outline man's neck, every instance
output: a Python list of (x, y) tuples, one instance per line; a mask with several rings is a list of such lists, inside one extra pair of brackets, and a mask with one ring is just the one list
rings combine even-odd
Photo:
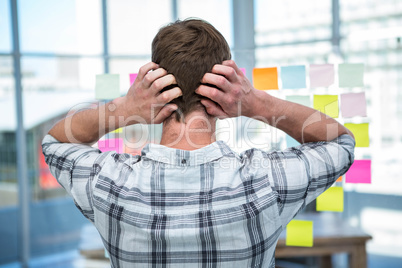
[(214, 142), (215, 142), (215, 127), (216, 119), (208, 116), (206, 114), (204, 111), (194, 111), (186, 116), (184, 122), (177, 122), (174, 118), (170, 118), (164, 122), (163, 127), (161, 140), (160, 144), (168, 147), (185, 150), (195, 150), (206, 146)]

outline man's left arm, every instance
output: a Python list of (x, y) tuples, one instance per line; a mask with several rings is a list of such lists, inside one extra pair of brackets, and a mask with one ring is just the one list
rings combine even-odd
[(167, 71), (159, 67), (156, 63), (151, 62), (140, 68), (137, 78), (129, 90), (126, 96), (118, 98), (108, 103), (78, 112), (65, 118), (57, 123), (48, 133), (61, 143), (79, 143), (90, 144), (94, 143), (103, 135), (118, 128), (138, 123), (151, 124), (157, 124), (162, 122), (177, 109), (177, 105), (168, 103), (182, 94), (179, 88), (175, 87), (162, 93), (159, 92), (166, 87), (177, 83), (173, 75), (167, 73)]
[[(129, 90), (126, 96), (114, 100), (108, 103), (75, 113), (58, 122), (43, 139), (42, 146), (46, 161), (53, 175), (74, 200), (76, 205), (87, 218), (93, 221), (92, 189), (96, 183), (99, 173), (107, 162), (117, 164), (132, 156), (125, 154), (101, 153), (99, 150), (88, 145), (97, 141), (102, 135), (119, 127), (139, 123), (160, 123), (172, 113), (178, 107), (167, 103), (182, 94), (180, 89), (176, 87), (167, 91), (160, 93), (163, 88), (176, 83), (175, 78), (164, 70), (154, 63), (149, 63), (140, 69), (136, 80)], [(112, 161), (108, 161), (110, 157), (113, 157)]]

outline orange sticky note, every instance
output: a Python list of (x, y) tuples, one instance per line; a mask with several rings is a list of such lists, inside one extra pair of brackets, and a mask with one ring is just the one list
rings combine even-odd
[(338, 182), (342, 182), (342, 176), (341, 176), (335, 181)]
[(277, 90), (279, 89), (278, 84), (278, 74), (277, 69), (276, 67), (273, 67), (269, 68), (254, 68), (253, 71), (253, 83), (255, 88), (259, 90)]

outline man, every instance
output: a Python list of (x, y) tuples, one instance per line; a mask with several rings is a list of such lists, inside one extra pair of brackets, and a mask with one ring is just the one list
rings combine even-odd
[[(277, 240), (289, 221), (304, 207), (334, 183), (337, 178), (348, 170), (354, 159), (354, 140), (349, 131), (335, 120), (310, 108), (275, 98), (265, 92), (254, 89), (243, 73), (230, 58), (229, 48), (223, 36), (211, 25), (201, 20), (186, 20), (177, 22), (160, 29), (152, 44), (152, 62), (142, 66), (135, 81), (126, 95), (92, 109), (79, 112), (57, 123), (43, 140), (43, 151), (52, 173), (75, 201), (77, 207), (97, 228), (110, 255), (111, 265), (117, 267), (274, 267), (274, 253)], [(283, 151), (267, 152), (255, 148), (238, 155), (223, 142), (215, 140), (215, 123), (218, 118), (236, 117), (240, 115), (261, 120), (282, 130), (303, 144)], [(139, 156), (109, 152), (103, 153), (87, 145), (95, 143), (102, 135), (117, 128), (139, 123), (163, 123), (163, 131), (160, 145), (148, 144)]]

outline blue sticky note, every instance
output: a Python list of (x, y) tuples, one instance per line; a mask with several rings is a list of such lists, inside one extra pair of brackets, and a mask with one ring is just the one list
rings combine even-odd
[(300, 145), (301, 144), (290, 136), (288, 135), (286, 135), (286, 145), (288, 148), (291, 147), (295, 147)]
[(281, 67), (281, 72), (282, 88), (285, 89), (293, 89), (306, 88), (306, 70), (304, 65), (300, 65), (296, 66), (287, 66)]

